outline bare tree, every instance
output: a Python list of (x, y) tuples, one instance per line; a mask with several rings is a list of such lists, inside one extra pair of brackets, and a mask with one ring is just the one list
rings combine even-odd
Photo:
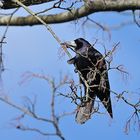
[[(71, 55), (66, 48), (62, 43), (61, 38), (54, 32), (49, 24), (55, 24), (73, 21), (79, 20), (83, 18), (82, 24), (83, 28), (87, 22), (91, 22), (103, 31), (107, 32), (110, 37), (110, 30), (116, 29), (120, 28), (129, 24), (135, 24), (140, 28), (139, 14), (140, 4), (140, 0), (37, 0), (1, 0), (0, 3), (1, 10), (0, 13), (0, 26), (6, 26), (5, 30), (0, 40), (0, 74), (4, 71), (4, 67), (3, 56), (2, 50), (5, 43), (6, 34), (10, 26), (30, 26), (43, 25), (47, 29), (69, 57), (71, 58)], [(56, 136), (63, 140), (65, 139), (62, 131), (59, 125), (59, 120), (63, 119), (63, 117), (74, 114), (76, 109), (71, 112), (68, 111), (63, 113), (62, 114), (63, 110), (58, 116), (56, 113), (56, 98), (60, 97), (64, 97), (72, 102), (73, 105), (79, 106), (79, 103), (83, 101), (83, 91), (80, 84), (69, 78), (65, 76), (56, 84), (54, 79), (47, 76), (33, 73), (26, 73), (26, 74), (22, 82), (34, 78), (32, 77), (42, 79), (48, 82), (49, 87), (51, 90), (51, 94), (48, 95), (51, 96), (50, 107), (50, 118), (43, 117), (36, 113), (36, 97), (33, 101), (26, 96), (26, 103), (25, 107), (18, 105), (14, 102), (6, 95), (2, 93), (0, 95), (0, 101), (4, 102), (17, 109), (21, 111), (21, 113), (15, 120), (17, 121), (13, 125), (18, 129), (25, 131), (33, 131), (45, 136)], [(129, 106), (133, 108), (133, 112), (132, 113), (126, 122), (125, 128), (125, 132), (128, 133), (132, 125), (133, 126), (139, 129), (140, 127), (140, 101), (139, 96), (135, 102), (133, 102), (127, 98), (127, 93), (130, 91), (122, 91), (121, 93), (117, 93), (112, 88), (111, 91), (115, 98), (118, 103), (121, 100)], [(122, 14), (121, 12), (126, 12), (129, 10), (133, 13), (129, 15), (133, 17), (131, 21), (126, 21), (115, 26), (105, 26), (91, 18), (90, 15), (95, 13), (102, 12), (108, 12), (113, 11)], [(112, 59), (114, 54), (119, 44), (119, 42), (112, 47), (112, 50), (108, 51), (104, 48), (104, 57), (107, 61), (108, 68), (107, 71), (117, 70), (117, 71), (127, 75), (128, 73), (123, 69), (122, 65), (116, 66), (112, 66)], [(37, 121), (41, 121), (49, 125), (53, 126), (53, 132), (48, 130), (44, 132), (44, 131), (38, 128), (34, 128), (25, 126), (22, 121), (27, 115), (33, 118)], [(100, 112), (100, 103), (97, 99), (96, 105), (91, 114), (99, 113), (100, 114), (105, 114), (102, 112)], [(41, 8), (37, 11), (33, 11), (31, 6), (35, 5), (41, 7), (40, 4), (46, 4), (46, 9)], [(18, 13), (22, 7), (28, 14), (25, 14), (25, 16), (20, 16)], [(67, 87), (68, 93), (61, 92), (61, 87)], [(59, 11), (57, 13), (52, 14), (53, 10)], [(6, 12), (10, 9), (10, 13)], [(11, 8), (13, 10), (11, 13)]]

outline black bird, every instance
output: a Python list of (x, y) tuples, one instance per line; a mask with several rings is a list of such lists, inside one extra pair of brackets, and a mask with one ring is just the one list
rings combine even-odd
[(63, 44), (65, 44), (67, 48), (72, 48), (76, 54), (76, 56), (69, 60), (68, 61), (69, 64), (74, 64), (75, 68), (75, 71), (79, 74), (80, 80), (80, 81), (83, 85), (85, 90), (85, 101), (78, 107), (76, 117), (76, 121), (81, 124), (85, 123), (91, 116), (92, 112), (92, 110), (96, 96), (100, 99), (106, 109), (111, 117), (112, 118), (113, 118), (111, 102), (110, 95), (110, 87), (109, 83), (108, 74), (106, 63), (106, 61), (102, 54), (93, 47), (89, 42), (82, 38), (79, 38), (75, 40), (70, 42), (66, 42)]

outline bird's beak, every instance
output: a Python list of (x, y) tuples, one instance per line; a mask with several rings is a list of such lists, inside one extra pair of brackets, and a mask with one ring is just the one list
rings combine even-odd
[(64, 45), (68, 48), (72, 48), (70, 47), (75, 48), (77, 46), (75, 42), (76, 41), (68, 41), (61, 44)]

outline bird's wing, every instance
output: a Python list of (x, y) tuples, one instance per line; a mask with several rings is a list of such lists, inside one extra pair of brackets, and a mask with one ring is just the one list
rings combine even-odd
[(99, 86), (93, 88), (93, 90), (97, 93), (95, 93), (97, 96), (101, 101), (107, 110), (111, 117), (113, 117), (112, 113), (112, 109), (110, 95), (110, 86), (108, 77), (108, 73), (105, 59), (104, 58), (101, 53), (96, 50), (91, 48), (91, 50), (89, 50), (89, 59), (92, 60), (93, 64), (94, 64), (93, 69), (94, 69), (94, 73), (96, 73), (96, 76), (94, 80), (93, 78), (92, 84), (95, 85), (95, 84)]

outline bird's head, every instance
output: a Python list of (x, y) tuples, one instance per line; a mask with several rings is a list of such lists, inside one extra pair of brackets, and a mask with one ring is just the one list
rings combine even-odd
[(68, 41), (63, 44), (65, 44), (67, 48), (71, 48), (75, 50), (74, 51), (78, 52), (82, 52), (81, 53), (86, 51), (91, 45), (89, 42), (82, 38), (77, 38), (79, 39), (76, 39), (72, 41)]

